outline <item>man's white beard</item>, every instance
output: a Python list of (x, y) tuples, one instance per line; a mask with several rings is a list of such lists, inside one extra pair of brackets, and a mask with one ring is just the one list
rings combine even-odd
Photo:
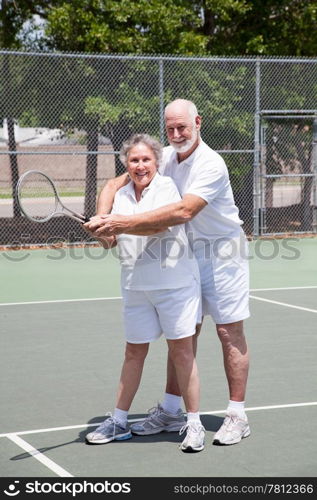
[(185, 153), (188, 151), (189, 151), (196, 141), (198, 136), (198, 132), (195, 130), (194, 132), (193, 130), (193, 135), (191, 139), (188, 139), (184, 142), (178, 143), (172, 142), (171, 145), (175, 150), (178, 153)]

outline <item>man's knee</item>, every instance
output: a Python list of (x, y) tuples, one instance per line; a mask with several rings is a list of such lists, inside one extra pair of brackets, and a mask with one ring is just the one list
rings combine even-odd
[(222, 342), (236, 343), (238, 341), (243, 339), (244, 337), (243, 321), (239, 321), (237, 322), (226, 324), (217, 324), (216, 327), (217, 332), (218, 336)]

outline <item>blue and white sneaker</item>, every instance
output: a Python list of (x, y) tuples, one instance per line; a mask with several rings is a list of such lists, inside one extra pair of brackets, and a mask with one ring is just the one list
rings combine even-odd
[(127, 424), (125, 427), (111, 416), (104, 421), (96, 430), (86, 435), (85, 439), (87, 444), (105, 444), (114, 440), (126, 440), (132, 438), (132, 434)]
[(150, 435), (159, 433), (164, 431), (169, 432), (175, 432), (180, 430), (184, 426), (186, 422), (183, 413), (181, 409), (178, 410), (176, 414), (171, 414), (164, 410), (162, 406), (158, 403), (156, 407), (151, 408), (148, 412), (148, 416), (140, 422), (133, 423), (131, 426), (131, 430), (133, 434), (140, 435)]

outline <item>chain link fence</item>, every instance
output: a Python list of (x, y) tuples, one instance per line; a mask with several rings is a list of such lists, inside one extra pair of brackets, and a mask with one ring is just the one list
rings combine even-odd
[(171, 100), (180, 97), (194, 101), (203, 119), (202, 139), (223, 156), (227, 164), (236, 202), (247, 234), (255, 237), (268, 234), (316, 232), (317, 140), (317, 59), (310, 59), (141, 56), (40, 53), (0, 51), (0, 244), (6, 246), (50, 244), (56, 242), (88, 242), (88, 237), (78, 223), (66, 217), (59, 217), (42, 224), (31, 223), (21, 215), (15, 199), (15, 186), (20, 175), (28, 169), (41, 170), (53, 179), (65, 204), (89, 217), (95, 213), (96, 197), (106, 181), (124, 171), (118, 155), (122, 143), (133, 133), (146, 132), (155, 136), (167, 145), (164, 127), (164, 107)]

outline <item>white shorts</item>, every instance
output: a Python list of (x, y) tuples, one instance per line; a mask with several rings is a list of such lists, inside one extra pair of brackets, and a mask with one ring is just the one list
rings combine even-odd
[(196, 324), (201, 322), (201, 309), (200, 286), (198, 282), (193, 279), (193, 285), (175, 289), (149, 290), (145, 291), (122, 289), (123, 303), (123, 313), (126, 341), (134, 344), (147, 343), (157, 340), (164, 333), (166, 339), (173, 340), (190, 336), (195, 333)]
[(216, 240), (208, 246), (195, 252), (200, 271), (202, 300), (202, 315), (211, 315), (216, 324), (226, 324), (235, 322), (246, 319), (250, 316), (249, 307), (249, 272), (248, 249), (248, 241), (242, 231), (241, 235), (233, 238), (220, 238)]

